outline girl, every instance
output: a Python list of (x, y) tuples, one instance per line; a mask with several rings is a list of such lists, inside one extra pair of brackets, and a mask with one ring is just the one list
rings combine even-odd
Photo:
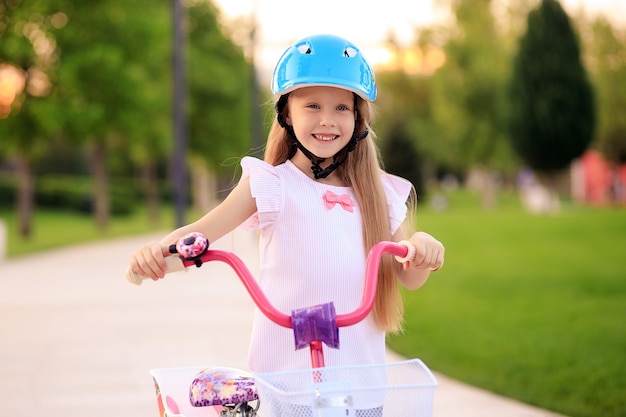
[[(201, 232), (212, 242), (239, 226), (260, 229), (261, 264), (259, 282), (270, 301), (282, 312), (289, 314), (292, 310), (330, 302), (334, 303), (337, 314), (351, 312), (358, 306), (362, 292), (366, 255), (374, 244), (383, 240), (409, 240), (416, 250), (416, 256), (403, 267), (388, 255), (382, 262), (374, 309), (368, 318), (355, 326), (341, 329), (341, 349), (329, 349), (325, 354), (326, 366), (385, 363), (385, 331), (399, 331), (403, 311), (397, 281), (410, 290), (422, 287), (431, 272), (440, 268), (444, 260), (444, 246), (425, 232), (406, 234), (401, 225), (413, 226), (411, 220), (413, 187), (408, 181), (386, 173), (381, 168), (370, 122), (371, 104), (377, 96), (374, 72), (357, 47), (345, 39), (328, 35), (316, 35), (298, 41), (286, 50), (276, 65), (272, 81), (272, 91), (277, 96), (276, 117), (270, 131), (263, 161), (249, 157), (242, 158), (243, 177), (221, 204), (195, 222), (173, 231), (160, 241), (147, 244), (132, 255), (130, 266), (136, 273), (158, 279), (163, 277), (168, 246), (189, 232)], [(308, 349), (294, 350), (292, 331), (276, 325), (257, 311), (254, 319), (249, 358), (250, 369), (255, 372), (271, 372), (311, 368)]]

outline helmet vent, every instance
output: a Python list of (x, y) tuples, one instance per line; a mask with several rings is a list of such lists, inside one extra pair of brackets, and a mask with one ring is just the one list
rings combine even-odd
[(307, 43), (303, 43), (297, 47), (297, 50), (302, 54), (310, 55), (312, 52), (309, 44)]
[(350, 47), (346, 47), (346, 48), (343, 53), (344, 57), (353, 58), (357, 55), (357, 50), (354, 48)]

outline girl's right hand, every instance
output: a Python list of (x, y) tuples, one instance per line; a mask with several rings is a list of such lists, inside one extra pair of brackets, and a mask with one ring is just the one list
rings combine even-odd
[(163, 278), (165, 276), (166, 266), (165, 256), (166, 257), (170, 255), (169, 248), (168, 246), (164, 246), (156, 242), (151, 242), (138, 249), (135, 253), (131, 255), (130, 262), (130, 269), (137, 274), (143, 276), (156, 280)]

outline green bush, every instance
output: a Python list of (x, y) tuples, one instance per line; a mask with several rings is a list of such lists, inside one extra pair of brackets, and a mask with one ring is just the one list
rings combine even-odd
[(56, 209), (63, 209), (78, 212), (91, 212), (91, 206), (90, 202), (91, 196), (91, 182), (88, 178), (76, 177), (54, 176), (47, 176), (38, 179), (36, 183), (36, 190), (35, 197), (37, 206)]
[(0, 207), (10, 207), (15, 200), (15, 181), (11, 178), (7, 176), (0, 175)]
[[(39, 176), (35, 181), (35, 200), (37, 207), (70, 211), (88, 214), (93, 213), (93, 180), (88, 177), (61, 175)], [(142, 191), (127, 180), (116, 180), (109, 184), (110, 209), (112, 215), (127, 215), (133, 212), (137, 204), (142, 201), (143, 195)], [(0, 206), (7, 207), (14, 205), (17, 192), (17, 184), (13, 178), (0, 176)]]
[[(36, 197), (37, 205), (42, 207), (63, 209), (85, 213), (89, 214), (93, 212), (93, 179), (86, 177), (62, 176), (47, 176), (42, 178), (38, 179), (36, 187)], [(109, 185), (109, 193), (111, 214), (116, 215), (126, 215), (132, 213), (138, 201), (141, 194), (139, 190), (131, 184), (113, 181)]]

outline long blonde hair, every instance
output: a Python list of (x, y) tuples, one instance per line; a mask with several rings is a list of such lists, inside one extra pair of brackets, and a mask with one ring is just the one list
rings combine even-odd
[[(373, 110), (370, 103), (356, 95), (357, 111), (356, 132), (369, 131), (368, 135), (358, 143), (355, 149), (349, 153), (344, 163), (337, 167), (336, 172), (348, 186), (352, 187), (361, 209), (364, 249), (366, 255), (375, 243), (385, 240), (391, 240), (391, 229), (386, 197), (381, 178), (383, 168), (379, 150), (374, 141), (376, 136), (370, 125)], [(378, 287), (373, 310), (373, 316), (376, 324), (382, 330), (390, 332), (400, 331), (403, 314), (403, 303), (396, 276), (399, 270), (399, 265), (390, 255), (382, 258), (379, 272)], [(281, 127), (276, 118), (274, 118), (269, 134), (264, 156), (264, 161), (274, 166), (285, 162), (295, 152), (295, 144), (288, 134), (287, 130)], [(282, 111), (282, 115), (286, 121), (289, 104), (288, 100)]]

